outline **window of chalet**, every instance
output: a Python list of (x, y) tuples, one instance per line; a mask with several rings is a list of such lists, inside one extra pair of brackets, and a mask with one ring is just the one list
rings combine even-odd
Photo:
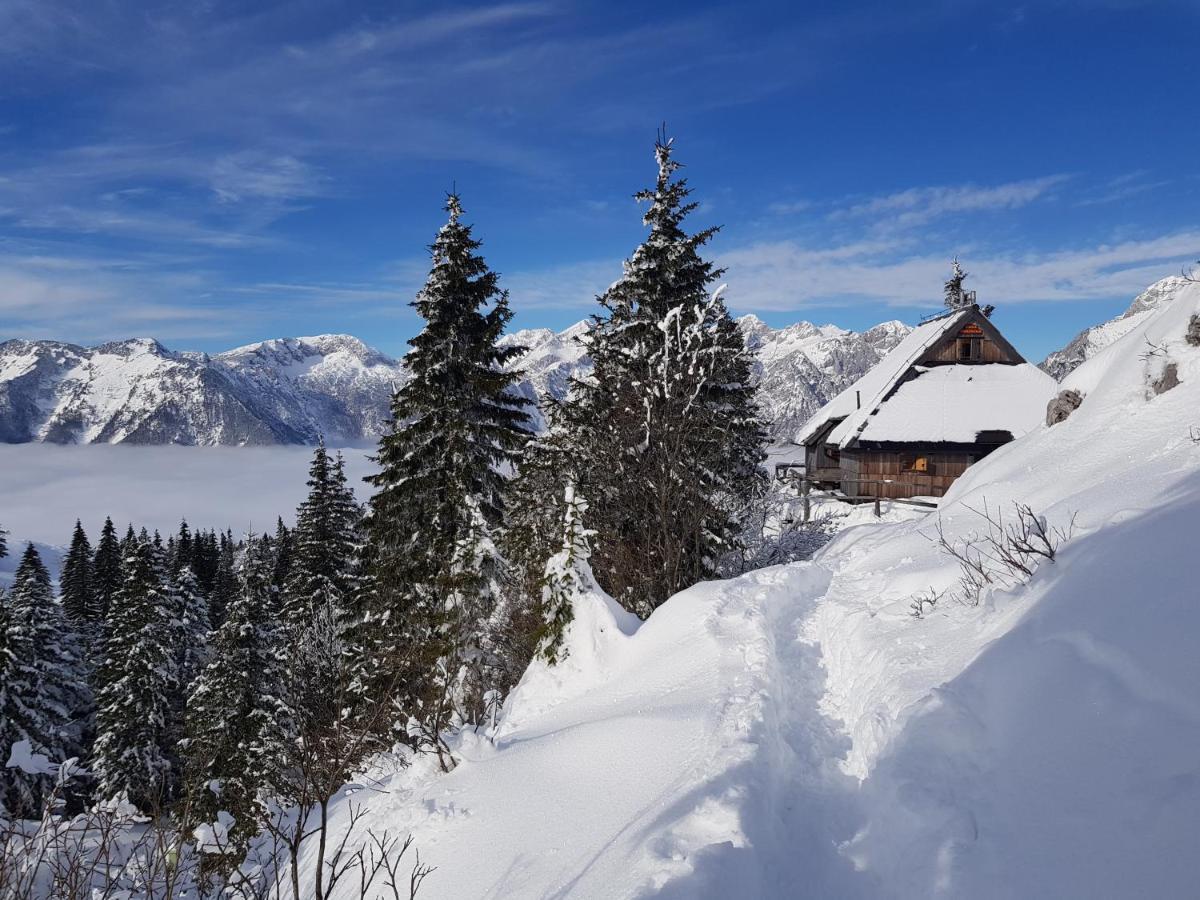
[(840, 448), (834, 445), (826, 444), (823, 448), (825, 458), (834, 463), (838, 463), (840, 460)]
[(934, 472), (934, 466), (932, 461), (928, 456), (920, 455), (911, 455), (903, 457), (901, 462), (902, 470), (906, 473), (911, 473), (932, 475)]
[(961, 337), (957, 339), (957, 358), (961, 361), (973, 361), (981, 359), (982, 354), (981, 351), (982, 340), (979, 338), (963, 338)]

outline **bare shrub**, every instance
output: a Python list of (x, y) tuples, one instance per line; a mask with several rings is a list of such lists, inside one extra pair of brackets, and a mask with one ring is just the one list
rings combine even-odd
[(931, 611), (941, 599), (945, 595), (946, 591), (937, 592), (932, 586), (926, 591), (917, 593), (913, 596), (910, 607), (911, 615), (916, 618), (922, 618), (926, 611)]
[(958, 539), (948, 538), (939, 519), (935, 541), (943, 552), (958, 561), (960, 573), (954, 596), (959, 602), (969, 606), (977, 606), (987, 591), (994, 586), (1013, 587), (1028, 581), (1043, 561), (1054, 562), (1059, 548), (1072, 537), (1075, 525), (1075, 514), (1065, 528), (1049, 526), (1045, 517), (1038, 514), (1027, 504), (1014, 502), (1015, 518), (1006, 520), (1000, 508), (991, 509), (985, 502), (982, 510), (966, 507), (982, 518), (985, 528)]

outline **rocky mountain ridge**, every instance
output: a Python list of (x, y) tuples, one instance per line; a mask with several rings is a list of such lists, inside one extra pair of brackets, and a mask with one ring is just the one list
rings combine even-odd
[[(390, 395), (407, 378), (403, 364), (351, 336), (335, 334), (263, 341), (216, 354), (170, 350), (151, 338), (137, 338), (88, 347), (53, 341), (11, 340), (0, 344), (0, 442), (103, 443), (225, 445), (312, 444), (321, 436), (334, 445), (372, 444), (386, 426)], [(862, 333), (804, 322), (774, 329), (752, 315), (738, 320), (753, 353), (764, 415), (774, 441), (784, 441), (823, 403), (869, 369), (909, 331), (902, 322), (887, 322)], [(524, 374), (518, 390), (533, 399), (564, 397), (572, 377), (586, 372), (590, 362), (576, 338), (587, 330), (584, 321), (561, 332), (535, 328), (506, 336), (503, 342), (528, 347), (512, 365)]]

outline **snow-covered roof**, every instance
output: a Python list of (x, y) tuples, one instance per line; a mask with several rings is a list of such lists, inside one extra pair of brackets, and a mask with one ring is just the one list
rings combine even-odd
[[(1044, 418), (1046, 405), (1058, 389), (1056, 381), (1033, 365), (1022, 364), (946, 365), (915, 368), (916, 376), (904, 382), (869, 416), (857, 437), (859, 441), (975, 443), (981, 431), (1007, 431), (1015, 438), (1032, 430)], [(844, 442), (852, 435), (839, 436)]]
[(852, 435), (871, 411), (875, 409), (896, 383), (924, 352), (954, 328), (971, 313), (971, 309), (964, 309), (918, 326), (906, 336), (892, 351), (855, 383), (832, 399), (807, 422), (796, 436), (795, 442), (803, 444), (833, 420), (843, 420), (835, 431)]

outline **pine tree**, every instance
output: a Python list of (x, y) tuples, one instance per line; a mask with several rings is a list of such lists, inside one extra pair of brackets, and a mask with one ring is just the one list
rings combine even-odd
[(292, 531), (286, 527), (281, 517), (277, 517), (277, 524), (275, 534), (272, 541), (273, 563), (273, 584), (277, 591), (282, 591), (290, 573), (293, 564), (294, 550), (294, 537)]
[(362, 513), (346, 480), (342, 458), (331, 460), (322, 441), (315, 450), (309, 472), (308, 495), (298, 508), (292, 538), (294, 560), (283, 593), (284, 619), (294, 628), (303, 628), (323, 605), (329, 604), (342, 611), (355, 589), (354, 568)]
[(413, 305), (426, 324), (405, 359), (411, 378), (393, 397), (391, 429), (381, 441), (376, 459), (381, 471), (369, 480), (379, 489), (372, 499), (367, 524), (374, 579), (373, 608), (361, 628), (384, 632), (380, 676), (393, 682), (402, 677), (409, 692), (407, 706), (431, 741), (458, 716), (471, 720), (481, 712), (484, 664), (480, 650), (494, 610), (498, 566), (490, 533), (503, 525), (507, 468), (530, 435), (526, 400), (511, 391), (518, 376), (504, 367), (522, 348), (497, 346), (510, 314), (506, 295), (480, 255), (470, 227), (463, 224), (459, 197), (451, 194), (446, 205), (449, 218), (431, 247), (432, 269)]
[(213, 628), (219, 628), (226, 618), (226, 611), (239, 594), (238, 580), (236, 572), (236, 556), (237, 546), (229, 532), (220, 535), (211, 590), (208, 596), (210, 620)]
[(195, 540), (186, 521), (182, 519), (178, 533), (172, 537), (169, 543), (169, 550), (167, 558), (169, 570), (173, 576), (185, 567), (193, 568), (193, 564)]
[(213, 637), (211, 660), (197, 680), (187, 703), (188, 789), (200, 817), (211, 819), (219, 809), (230, 812), (235, 818), (234, 840), (245, 841), (255, 833), (260, 797), (276, 780), (285, 757), (291, 716), (285, 700), (284, 638), (279, 626), (279, 598), (272, 584), (273, 560), (268, 539), (250, 537), (238, 571), (239, 591), (227, 609), (227, 618)]
[(963, 284), (969, 273), (963, 271), (957, 257), (952, 260), (952, 275), (945, 283), (944, 288), (945, 306), (950, 309), (959, 309), (968, 304), (968, 294), (964, 291)]
[(207, 598), (212, 597), (219, 555), (219, 549), (215, 532), (210, 530), (206, 532), (202, 531), (195, 533), (192, 543), (190, 565), (196, 577), (200, 592)]
[(63, 561), (59, 586), (64, 610), (76, 626), (82, 630), (89, 630), (99, 619), (94, 588), (92, 549), (81, 523), (77, 520), (68, 552)]
[(597, 590), (589, 562), (591, 554), (590, 538), (595, 534), (583, 524), (588, 505), (576, 492), (574, 483), (568, 483), (564, 492), (560, 550), (548, 559), (545, 566), (541, 602), (542, 625), (539, 636), (538, 651), (549, 663), (554, 664), (560, 660), (562, 639), (566, 629), (574, 617), (574, 600), (582, 594)]
[(569, 454), (577, 460), (581, 486), (592, 501), (588, 524), (597, 531), (595, 564), (598, 580), (627, 608), (643, 617), (677, 591), (714, 574), (720, 556), (737, 548), (740, 511), (762, 491), (763, 434), (751, 381), (751, 360), (738, 329), (725, 308), (720, 289), (709, 291), (722, 273), (699, 254), (716, 232), (715, 227), (687, 235), (682, 222), (697, 207), (673, 157), (671, 141), (660, 138), (655, 147), (658, 175), (655, 187), (636, 196), (649, 206), (644, 220), (650, 234), (625, 264), (623, 277), (600, 298), (603, 310), (583, 340), (595, 366), (590, 378), (576, 380), (563, 411)]
[(120, 544), (111, 518), (106, 518), (96, 550), (93, 565), (94, 593), (98, 620), (102, 622), (106, 617), (113, 597), (120, 587), (123, 580), (121, 565), (123, 557)]
[[(90, 701), (79, 646), (63, 608), (54, 597), (50, 576), (32, 544), (27, 545), (16, 571), (10, 593), (0, 596), (0, 758), (7, 762), (17, 741), (29, 741), (30, 750), (58, 763), (80, 756), (83, 722)], [(0, 809), (14, 816), (29, 817), (40, 815), (43, 796), (52, 783), (46, 775), (26, 772), (20, 767), (0, 768)]]
[(173, 626), (176, 604), (166, 581), (162, 550), (143, 530), (132, 542), (123, 561), (124, 580), (110, 607), (106, 627), (105, 660), (100, 668), (96, 718), (97, 736), (93, 752), (93, 768), (98, 778), (100, 795), (106, 799), (123, 795), (145, 812), (169, 801), (175, 752), (172, 722), (178, 688)]

